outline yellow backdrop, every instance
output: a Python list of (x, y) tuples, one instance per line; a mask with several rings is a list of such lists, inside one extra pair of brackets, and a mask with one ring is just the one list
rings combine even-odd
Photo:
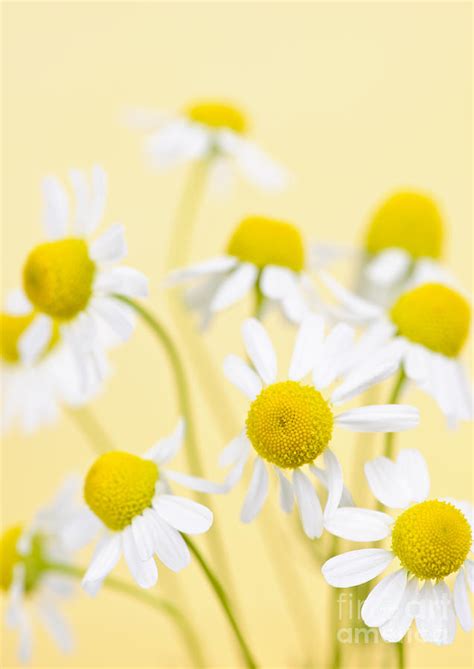
[[(173, 110), (198, 96), (223, 96), (237, 101), (251, 117), (253, 136), (294, 173), (291, 189), (277, 196), (262, 193), (240, 181), (228, 199), (205, 198), (191, 252), (195, 261), (220, 252), (235, 224), (244, 214), (258, 212), (289, 218), (302, 227), (307, 240), (357, 244), (372, 207), (388, 191), (406, 185), (430, 190), (439, 199), (449, 225), (448, 260), (468, 288), (471, 277), (471, 9), (468, 3), (398, 4), (372, 3), (41, 3), (4, 2), (4, 67), (3, 290), (15, 287), (26, 251), (40, 238), (40, 179), (49, 172), (65, 177), (68, 168), (102, 163), (111, 177), (107, 221), (125, 223), (130, 251), (128, 262), (146, 272), (151, 280), (150, 306), (169, 323), (162, 281), (165, 255), (175, 208), (182, 189), (185, 169), (153, 174), (144, 162), (139, 136), (121, 124), (123, 109), (134, 105)], [(242, 526), (237, 518), (244, 491), (241, 486), (228, 497), (216, 499), (217, 521), (229, 551), (240, 615), (254, 650), (265, 667), (303, 667), (306, 652), (299, 640), (298, 625), (312, 631), (312, 654), (321, 661), (328, 646), (326, 601), (329, 590), (302, 546), (282, 523), (279, 548), (294, 565), (312, 606), (308, 616), (296, 622), (283, 600), (258, 528), (266, 515), (250, 526)], [(75, 631), (77, 650), (71, 658), (62, 658), (42, 632), (37, 637), (34, 659), (36, 666), (187, 666), (187, 654), (169, 621), (145, 607), (104, 591), (95, 601), (80, 593), (67, 610)], [(139, 453), (173, 428), (178, 415), (171, 375), (165, 357), (142, 325), (132, 340), (113, 354), (115, 374), (93, 408), (119, 448)], [(88, 444), (65, 414), (59, 424), (32, 437), (8, 435), (2, 446), (2, 523), (28, 520), (70, 469), (84, 472), (92, 460)], [(468, 425), (450, 434), (434, 404), (413, 390), (408, 399), (422, 408), (422, 427), (400, 439), (400, 444), (420, 448), (430, 463), (433, 494), (472, 498), (472, 435)], [(161, 568), (158, 590), (177, 597), (193, 616), (211, 666), (238, 667), (238, 658), (225, 622), (196, 564), (176, 576)], [(408, 646), (411, 667), (469, 667), (472, 663), (470, 637), (459, 630), (454, 646), (442, 649), (417, 643)], [(221, 477), (215, 457), (224, 444), (198, 384), (193, 382), (193, 400), (202, 452), (209, 476)], [(240, 352), (239, 324), (251, 308), (247, 302), (222, 315), (205, 338), (217, 365), (227, 352)], [(278, 317), (268, 322), (286, 360), (292, 332)], [(349, 435), (335, 445), (349, 476), (357, 441)], [(1, 630), (1, 660), (4, 666), (16, 665), (14, 636)], [(243, 419), (245, 404), (231, 387), (227, 389), (237, 415)], [(380, 449), (379, 439), (372, 448), (360, 445), (362, 458)], [(361, 488), (354, 497), (365, 498)]]

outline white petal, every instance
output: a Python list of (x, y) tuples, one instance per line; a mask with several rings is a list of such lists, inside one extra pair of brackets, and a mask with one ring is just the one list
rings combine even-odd
[[(328, 489), (328, 477), (326, 471), (314, 465), (309, 465), (309, 468), (312, 474)], [(352, 496), (350, 492), (344, 484), (341, 497), (339, 504), (342, 507), (350, 507), (355, 506)]]
[(472, 614), (467, 589), (464, 571), (462, 567), (456, 577), (453, 594), (454, 598), (454, 605), (456, 614), (462, 627), (465, 632), (471, 631), (473, 625)]
[(399, 509), (407, 507), (410, 504), (412, 496), (411, 490), (401, 469), (388, 458), (382, 456), (365, 463), (364, 468), (365, 474), (370, 488), (374, 496), (385, 506)]
[(320, 502), (318, 496), (309, 479), (302, 471), (295, 469), (293, 473), (293, 486), (300, 517), (305, 534), (311, 539), (322, 536), (323, 526), (323, 515)]
[(404, 370), (408, 378), (416, 382), (422, 381), (426, 379), (429, 368), (429, 364), (430, 352), (423, 346), (411, 343), (407, 348), (404, 361)]
[(210, 306), (211, 311), (218, 312), (231, 306), (244, 297), (255, 284), (258, 273), (258, 269), (252, 263), (241, 263), (228, 277), (224, 279), (214, 296)]
[(401, 640), (407, 632), (415, 616), (418, 595), (417, 588), (418, 582), (416, 578), (412, 578), (408, 583), (406, 587), (401, 601), (397, 610), (391, 618), (380, 627), (380, 634), (385, 641), (395, 643)]
[(114, 262), (122, 259), (127, 253), (127, 248), (125, 238), (125, 229), (123, 225), (119, 224), (115, 224), (107, 230), (96, 240), (91, 244), (89, 254), (91, 259), (99, 263), (106, 262)]
[(69, 176), (75, 195), (76, 202), (75, 231), (80, 237), (86, 235), (90, 232), (89, 228), (90, 218), (90, 205), (91, 195), (90, 188), (85, 172), (76, 169), (74, 169), (69, 171)]
[(276, 355), (270, 337), (262, 324), (256, 318), (250, 318), (245, 321), (242, 327), (242, 332), (246, 351), (253, 365), (261, 378), (267, 384), (275, 383), (277, 372), (277, 366)]
[(154, 540), (153, 533), (149, 526), (149, 523), (144, 515), (137, 515), (133, 520), (131, 524), (132, 532), (136, 547), (141, 560), (147, 560), (153, 556), (154, 552)]
[(235, 464), (244, 453), (246, 445), (246, 439), (245, 432), (242, 432), (227, 445), (220, 454), (219, 459), (219, 465), (222, 467), (227, 467)]
[(146, 297), (148, 294), (148, 280), (144, 274), (130, 267), (121, 266), (115, 267), (99, 274), (94, 285), (94, 289), (105, 294), (115, 294), (130, 297)]
[(185, 282), (191, 279), (207, 275), (219, 274), (223, 274), (233, 268), (238, 264), (238, 260), (231, 256), (219, 256), (181, 269), (177, 269), (170, 273), (166, 280), (166, 285), (170, 286)]
[(265, 463), (260, 458), (256, 458), (254, 465), (252, 476), (248, 490), (241, 512), (240, 518), (242, 522), (247, 523), (251, 522), (259, 513), (266, 499), (268, 491), (268, 474)]
[(39, 610), (43, 623), (58, 647), (63, 653), (68, 653), (72, 652), (74, 644), (70, 628), (66, 621), (51, 603), (42, 602), (39, 606)]
[(203, 505), (179, 496), (171, 495), (160, 495), (153, 502), (153, 506), (160, 517), (170, 525), (181, 532), (189, 534), (200, 534), (205, 532), (211, 527), (213, 520), (213, 516), (212, 511)]
[(52, 333), (52, 322), (51, 318), (42, 314), (38, 314), (34, 319), (31, 324), (24, 332), (19, 339), (18, 346), (21, 359), (24, 364), (29, 365), (35, 362), (46, 349), (51, 339)]
[(273, 265), (267, 265), (262, 271), (259, 283), (260, 288), (264, 296), (272, 300), (281, 300), (294, 295), (298, 287), (297, 276), (294, 271), (284, 267)]
[(402, 599), (405, 590), (407, 579), (407, 573), (405, 569), (401, 569), (396, 572), (389, 575), (382, 579), (373, 589), (368, 596), (363, 605), (361, 611), (361, 616), (363, 620), (368, 627), (378, 627), (386, 622), (395, 614)]
[(5, 311), (10, 314), (15, 315), (25, 315), (31, 313), (33, 308), (31, 304), (26, 295), (22, 289), (15, 289), (7, 294), (5, 305)]
[(386, 286), (395, 283), (401, 280), (408, 271), (411, 261), (410, 255), (404, 250), (400, 248), (389, 248), (375, 255), (373, 259), (369, 261), (364, 270), (369, 279), (374, 282)]
[(60, 182), (54, 177), (46, 177), (43, 181), (42, 187), (44, 203), (43, 216), (43, 223), (48, 240), (56, 240), (62, 238), (66, 235), (67, 226), (69, 211), (69, 206), (67, 194)]
[(474, 561), (467, 559), (464, 564), (465, 573), (469, 588), (470, 588), (471, 592), (474, 592)]
[(280, 505), (282, 509), (285, 513), (289, 513), (292, 511), (294, 504), (294, 495), (293, 488), (291, 483), (284, 475), (278, 467), (275, 467), (279, 479), (280, 487), (280, 496), (279, 494)]
[(377, 365), (370, 364), (366, 365), (362, 368), (357, 368), (345, 377), (344, 382), (332, 393), (331, 400), (334, 403), (340, 403), (345, 402), (361, 394), (371, 387), (381, 382), (396, 372), (399, 366), (399, 361), (388, 359)]
[(290, 380), (298, 381), (305, 377), (314, 367), (323, 340), (324, 330), (324, 320), (321, 316), (311, 315), (304, 319), (299, 329), (290, 364), (289, 375)]
[(363, 542), (380, 540), (389, 536), (393, 521), (392, 517), (384, 513), (378, 511), (353, 507), (342, 507), (335, 510), (332, 515), (325, 520), (325, 526), (328, 531), (337, 536), (353, 541), (359, 541)]
[(145, 453), (143, 457), (154, 461), (158, 465), (162, 465), (172, 460), (181, 448), (185, 432), (185, 423), (183, 419), (180, 419), (174, 431), (168, 436), (160, 440), (150, 449)]
[(418, 450), (412, 449), (405, 449), (399, 452), (396, 463), (411, 493), (411, 501), (416, 502), (421, 502), (427, 499), (430, 487), (430, 478), (426, 462), (422, 455)]
[(235, 159), (240, 169), (250, 181), (265, 189), (272, 190), (281, 190), (288, 182), (288, 174), (285, 169), (270, 158), (258, 147), (252, 142), (241, 137), (230, 131), (221, 133), (220, 132), (219, 143), (223, 151), (232, 155)]
[(190, 555), (189, 550), (184, 540), (179, 532), (161, 519), (155, 511), (151, 510), (147, 510), (148, 519), (154, 529), (155, 545), (155, 550), (158, 557), (163, 564), (173, 571), (177, 572), (186, 567), (190, 562)]
[(188, 122), (186, 119), (172, 119), (147, 138), (145, 148), (146, 152), (150, 158), (153, 166), (158, 169), (165, 169), (184, 162), (205, 156), (210, 148), (211, 133), (205, 127), (200, 124)]
[(418, 610), (416, 616), (416, 623), (419, 634), (424, 641), (438, 645), (444, 645), (452, 643), (455, 633), (455, 617), (449, 590), (444, 582), (440, 582), (433, 586), (431, 581), (425, 581), (418, 598)]
[(397, 404), (389, 405), (368, 405), (350, 410), (336, 416), (335, 421), (339, 427), (357, 432), (397, 432), (412, 429), (418, 426), (419, 422), (419, 412), (417, 408), (407, 405)]
[(215, 494), (222, 494), (229, 491), (229, 485), (227, 480), (223, 483), (218, 483), (201, 478), (166, 469), (166, 477), (171, 480), (191, 490), (204, 493)]
[(101, 581), (110, 573), (117, 563), (121, 554), (121, 535), (117, 532), (105, 536), (100, 542), (97, 547), (90, 565), (83, 578), (82, 584), (85, 585), (89, 582)]
[(348, 352), (352, 347), (355, 334), (354, 329), (344, 323), (338, 323), (329, 333), (324, 341), (316, 359), (313, 374), (314, 385), (320, 390), (329, 386), (339, 375)]
[(154, 557), (144, 560), (141, 558), (133, 535), (131, 526), (129, 525), (121, 532), (124, 557), (131, 573), (134, 579), (141, 588), (149, 588), (156, 584), (158, 577), (158, 572)]
[(262, 384), (260, 379), (256, 373), (238, 356), (231, 354), (225, 358), (223, 366), (225, 376), (240, 390), (250, 399), (253, 400), (258, 396), (262, 389)]
[(90, 203), (89, 218), (87, 227), (87, 231), (90, 233), (97, 227), (104, 214), (106, 202), (108, 181), (106, 172), (102, 167), (95, 165), (92, 169), (91, 174), (92, 198)]
[(328, 496), (324, 512), (324, 518), (326, 519), (330, 517), (340, 504), (343, 491), (343, 476), (341, 466), (336, 456), (328, 448), (324, 453), (324, 460), (327, 477)]
[(383, 549), (372, 548), (347, 552), (329, 559), (322, 567), (322, 573), (327, 582), (331, 585), (337, 587), (349, 587), (361, 584), (370, 581), (384, 571), (394, 557), (391, 552)]
[(91, 301), (91, 308), (110, 328), (120, 341), (127, 341), (133, 333), (135, 326), (135, 320), (133, 315), (129, 309), (122, 303), (112, 297), (94, 297)]
[(383, 312), (381, 308), (359, 297), (345, 288), (328, 273), (324, 270), (320, 270), (319, 275), (327, 287), (340, 302), (343, 307), (347, 310), (348, 316), (352, 316), (360, 320), (360, 322), (368, 322), (380, 318)]

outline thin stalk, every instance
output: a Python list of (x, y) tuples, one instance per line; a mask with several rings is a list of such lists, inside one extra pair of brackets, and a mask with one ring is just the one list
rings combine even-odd
[[(109, 576), (104, 580), (104, 586), (113, 591), (128, 595), (134, 599), (145, 604), (162, 613), (168, 616), (176, 626), (187, 648), (194, 667), (198, 669), (206, 666), (205, 661), (198, 638), (185, 615), (171, 601), (161, 598), (156, 597), (146, 590), (140, 589), (115, 577)], [(83, 569), (71, 565), (59, 563), (49, 563), (45, 565), (45, 570), (58, 572), (77, 579), (82, 579), (85, 572)]]
[[(332, 639), (331, 662), (331, 669), (339, 669), (342, 665), (342, 645), (339, 640), (338, 635), (340, 619), (339, 612), (339, 590), (335, 588), (331, 588), (331, 621)], [(339, 538), (333, 535), (331, 549), (329, 557), (337, 556), (339, 545)]]
[(246, 666), (250, 669), (256, 669), (257, 665), (252, 653), (244, 637), (233, 612), (226, 593), (221, 583), (196, 546), (188, 537), (184, 537), (189, 548), (196, 558), (212, 588), (227, 618), (243, 656)]
[(77, 426), (86, 438), (96, 454), (100, 455), (114, 448), (111, 440), (99, 422), (90, 408), (84, 406), (76, 409), (68, 409), (67, 413), (74, 421)]
[[(388, 401), (389, 404), (396, 404), (398, 401), (406, 380), (406, 376), (402, 368), (400, 371), (395, 383)], [(385, 438), (384, 454), (387, 458), (391, 458), (393, 455), (395, 433), (386, 433)]]

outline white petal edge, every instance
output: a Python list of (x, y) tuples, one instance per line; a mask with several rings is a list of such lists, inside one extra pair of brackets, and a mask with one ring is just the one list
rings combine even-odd
[(334, 587), (349, 587), (361, 584), (370, 581), (384, 571), (394, 558), (393, 553), (384, 549), (376, 548), (370, 548), (351, 551), (342, 554), (329, 559), (322, 567), (322, 573), (327, 582)]
[(275, 382), (277, 373), (277, 364), (276, 355), (270, 338), (264, 326), (255, 318), (251, 318), (244, 321), (242, 328), (242, 333), (246, 351), (252, 363), (262, 380), (267, 384), (271, 384)]

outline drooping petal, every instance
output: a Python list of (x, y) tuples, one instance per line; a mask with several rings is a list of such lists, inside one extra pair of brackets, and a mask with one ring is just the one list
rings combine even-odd
[(335, 421), (339, 427), (357, 432), (397, 432), (412, 429), (418, 426), (419, 422), (419, 412), (417, 408), (408, 405), (394, 404), (386, 405), (368, 405), (349, 410), (336, 416)]
[(408, 583), (405, 589), (404, 593), (397, 610), (380, 628), (380, 634), (385, 641), (395, 643), (399, 641), (404, 637), (415, 617), (418, 594), (417, 588), (418, 582), (416, 578), (412, 578)]
[(407, 507), (411, 501), (412, 493), (403, 473), (397, 465), (388, 458), (382, 456), (369, 461), (364, 466), (365, 474), (370, 488), (374, 496), (385, 506), (399, 509)]
[(289, 372), (289, 379), (299, 381), (303, 378), (313, 369), (322, 344), (324, 331), (324, 320), (322, 316), (310, 315), (304, 319), (299, 329), (296, 340), (291, 360)]
[(125, 560), (134, 579), (141, 588), (149, 588), (156, 584), (158, 577), (158, 571), (155, 561), (153, 557), (145, 560), (141, 558), (133, 535), (131, 526), (129, 525), (123, 531), (121, 535)]
[(211, 527), (213, 520), (213, 516), (212, 511), (203, 505), (188, 499), (179, 496), (165, 494), (167, 495), (159, 495), (157, 499), (153, 500), (153, 506), (160, 517), (170, 525), (181, 532), (189, 534), (200, 534), (205, 532)]
[(151, 526), (153, 526), (155, 551), (160, 561), (172, 571), (177, 572), (186, 567), (190, 562), (190, 555), (189, 550), (181, 534), (175, 529), (162, 520), (154, 510), (148, 509), (146, 513)]
[(117, 563), (120, 557), (122, 548), (121, 543), (121, 536), (118, 532), (111, 534), (107, 534), (99, 543), (96, 549), (92, 560), (83, 578), (82, 583), (84, 586), (88, 583), (101, 581), (110, 573)]
[(165, 282), (165, 285), (170, 286), (182, 283), (194, 278), (209, 275), (215, 275), (223, 274), (232, 269), (238, 264), (238, 260), (234, 257), (230, 256), (217, 256), (205, 261), (188, 266), (188, 267), (177, 269), (170, 273)]
[(342, 507), (335, 510), (325, 521), (325, 526), (327, 530), (336, 536), (350, 540), (363, 542), (380, 540), (389, 536), (393, 518), (387, 514), (375, 510), (352, 507)]
[(302, 471), (295, 469), (293, 473), (293, 488), (301, 521), (305, 534), (311, 539), (318, 538), (322, 535), (323, 529), (323, 515), (321, 505), (316, 491), (308, 478)]
[(407, 573), (404, 568), (399, 570), (382, 579), (373, 589), (368, 596), (363, 605), (361, 611), (361, 616), (363, 620), (368, 627), (379, 627), (389, 620), (396, 612), (402, 599), (406, 587), (407, 577)]
[(451, 643), (454, 639), (456, 625), (454, 611), (450, 592), (445, 583), (442, 581), (434, 585), (429, 581), (425, 581), (418, 598), (418, 610), (416, 614), (416, 623), (419, 634), (424, 641), (438, 645), (446, 645)]
[(245, 321), (242, 327), (242, 332), (246, 351), (253, 365), (261, 378), (267, 384), (275, 383), (277, 372), (277, 364), (275, 351), (270, 338), (264, 326), (255, 318), (250, 318)]
[(51, 339), (53, 326), (51, 318), (42, 314), (38, 314), (34, 319), (30, 326), (24, 331), (19, 340), (18, 345), (21, 360), (24, 365), (29, 365), (35, 362), (45, 351)]
[(372, 321), (381, 317), (383, 312), (381, 308), (361, 298), (348, 290), (326, 271), (322, 270), (318, 273), (321, 279), (347, 312), (347, 316), (355, 318), (362, 323)]
[(115, 294), (130, 297), (146, 297), (148, 294), (148, 279), (143, 273), (133, 268), (122, 266), (118, 266), (107, 270), (99, 274), (94, 284), (94, 291), (108, 295)]
[(125, 227), (121, 224), (115, 224), (107, 230), (96, 240), (91, 244), (89, 252), (91, 259), (99, 263), (108, 262), (113, 262), (121, 260), (127, 253), (127, 248), (125, 238)]
[(262, 382), (256, 373), (238, 356), (231, 354), (225, 358), (223, 366), (225, 376), (240, 390), (251, 400), (255, 399), (262, 389)]
[(245, 432), (241, 432), (238, 436), (231, 440), (231, 442), (224, 448), (219, 457), (219, 466), (226, 467), (233, 465), (240, 459), (244, 452), (246, 447), (247, 439)]
[(328, 583), (335, 587), (349, 587), (361, 584), (370, 581), (384, 571), (393, 559), (393, 553), (384, 549), (376, 548), (371, 548), (351, 551), (331, 558), (322, 566), (322, 573)]
[(74, 646), (72, 632), (69, 625), (62, 615), (58, 611), (52, 603), (43, 599), (38, 606), (41, 619), (44, 625), (60, 650), (66, 654), (72, 652)]
[(132, 532), (136, 547), (139, 555), (142, 560), (147, 560), (152, 557), (155, 551), (154, 539), (153, 532), (148, 521), (148, 517), (143, 514), (135, 516), (131, 524)]
[(278, 477), (280, 486), (280, 490), (279, 499), (281, 508), (285, 513), (289, 513), (293, 510), (294, 504), (294, 494), (293, 487), (290, 481), (286, 478), (278, 467), (275, 467)]
[(226, 309), (234, 304), (244, 297), (255, 284), (258, 274), (258, 270), (256, 266), (250, 263), (241, 263), (233, 270), (227, 278), (225, 278), (215, 293), (210, 306), (211, 312), (217, 312)]
[(467, 587), (464, 570), (462, 567), (456, 576), (453, 594), (455, 611), (461, 626), (466, 633), (472, 630), (473, 622), (471, 608), (468, 596)]
[(122, 303), (111, 297), (100, 296), (92, 298), (90, 305), (91, 309), (102, 319), (118, 338), (122, 342), (127, 341), (133, 333), (135, 326), (135, 318), (129, 309)]
[(268, 473), (265, 464), (261, 458), (256, 458), (254, 465), (253, 472), (247, 494), (245, 498), (240, 517), (242, 522), (247, 523), (251, 522), (260, 512), (266, 499), (268, 492)]
[(341, 501), (343, 490), (343, 476), (341, 466), (336, 456), (328, 449), (326, 449), (323, 456), (327, 475), (327, 480), (328, 496), (324, 512), (324, 518), (326, 519), (330, 517), (338, 507)]
[(364, 271), (369, 280), (380, 285), (388, 286), (401, 280), (407, 272), (412, 261), (411, 257), (404, 249), (398, 248), (388, 248), (376, 254), (374, 258), (367, 263)]

